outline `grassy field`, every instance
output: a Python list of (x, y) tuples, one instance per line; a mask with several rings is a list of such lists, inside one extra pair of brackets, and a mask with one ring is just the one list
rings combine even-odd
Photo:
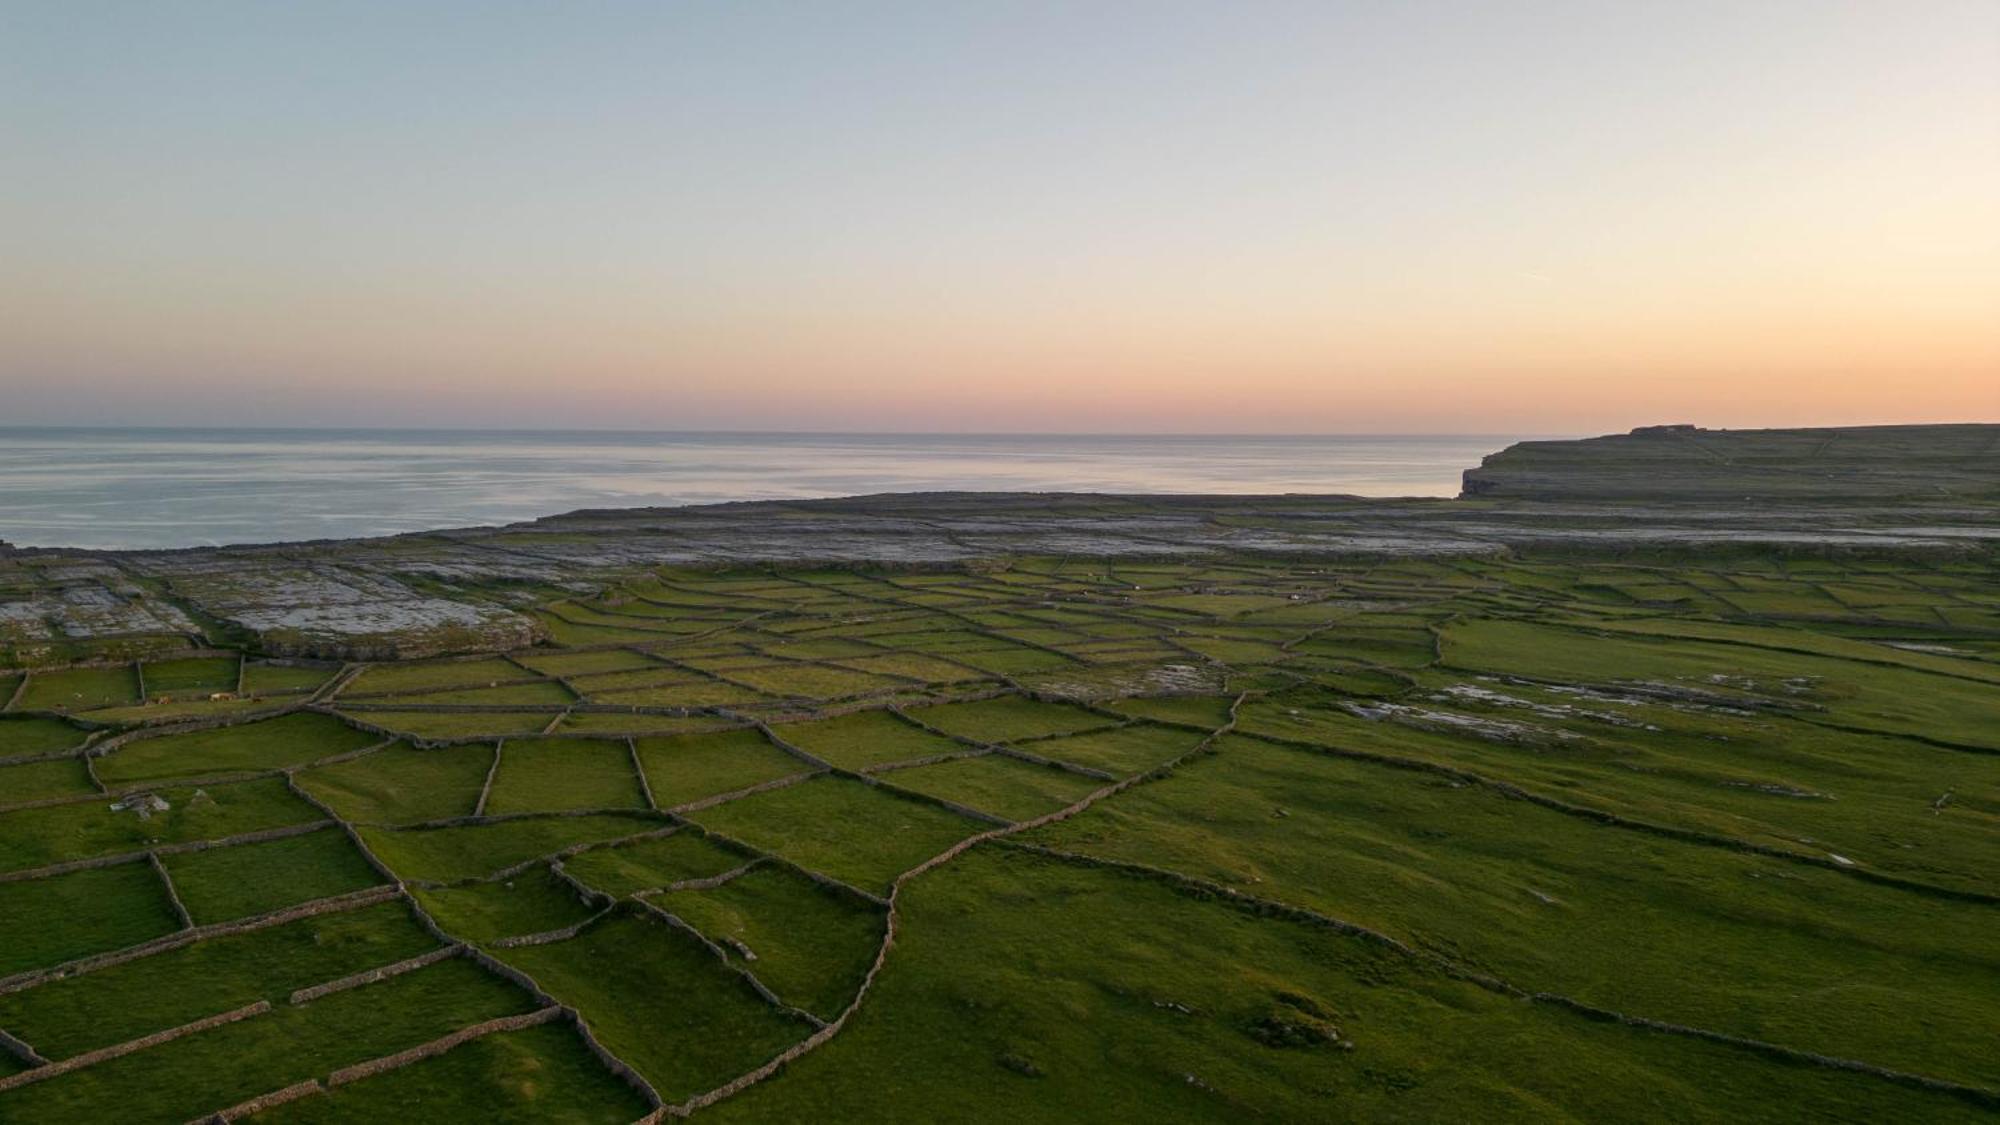
[(168, 806), (164, 811), (115, 808), (107, 798), (0, 812), (0, 871), (25, 869), (103, 856), (134, 853), (158, 845), (213, 840), (324, 819), (319, 811), (292, 794), (280, 779), (262, 779), (192, 788), (169, 787), (149, 791)]
[(895, 786), (947, 800), (1007, 819), (1024, 820), (1061, 809), (1104, 786), (1105, 782), (1055, 767), (1026, 762), (995, 753), (898, 770), (886, 775), (886, 780)]
[(586, 920), (593, 912), (568, 885), (557, 878), (548, 866), (538, 866), (509, 879), (415, 892), (422, 906), (449, 932), (474, 942), (489, 942), (513, 936), (554, 931)]
[(411, 823), (472, 814), (492, 766), (495, 749), (491, 745), (469, 744), (427, 751), (400, 744), (365, 757), (307, 770), (297, 775), (298, 784), (345, 818), (358, 823), (383, 824)]
[(232, 656), (172, 660), (146, 661), (141, 665), (147, 696), (153, 698), (170, 695), (233, 693), (238, 685), (240, 661)]
[(81, 744), (86, 736), (84, 731), (60, 720), (36, 717), (0, 717), (0, 757), (28, 756), (66, 749)]
[[(270, 1010), (52, 1076), (0, 1052), (0, 1122), (184, 1121), (541, 1004), (520, 982), (461, 955), (410, 969), (407, 960), (463, 942), (527, 974), (671, 1105), (758, 1076), (696, 1117), (761, 1121), (1960, 1120), (2000, 1113), (2000, 570), (1987, 555), (1899, 559), (1708, 553), (1332, 560), (1019, 558), (955, 570), (655, 570), (589, 596), (546, 590), (550, 643), (503, 655), (374, 664), (308, 707), (337, 669), (199, 654), (31, 673), (0, 729), (0, 1029), (55, 1061), (266, 1001)], [(564, 1020), (470, 1037), (439, 1054), (315, 1092), (250, 1120), (635, 1121), (655, 1108)], [(758, 1069), (851, 1009), (836, 1033), (774, 1072)], [(56, 977), (38, 971), (145, 944), (136, 956)], [(211, 727), (150, 726), (184, 706), (210, 708)], [(294, 1005), (294, 991), (353, 976), (357, 986)], [(238, 681), (282, 712), (232, 711)]]
[(382, 880), (342, 831), (327, 829), (267, 842), (201, 850), (169, 856), (163, 862), (178, 894), (196, 925), (210, 924), (272, 911), (306, 901), (343, 894), (377, 884)]
[(642, 768), (656, 800), (666, 808), (799, 774), (810, 768), (804, 761), (783, 751), (755, 730), (737, 730), (705, 734), (638, 739), (635, 744)]
[(683, 829), (663, 838), (589, 850), (565, 862), (568, 873), (595, 890), (621, 897), (683, 881), (714, 877), (746, 863), (751, 857), (720, 845), (691, 830)]
[(504, 736), (538, 734), (563, 715), (560, 710), (544, 708), (531, 711), (479, 711), (475, 712), (378, 710), (371, 707), (365, 711), (357, 708), (347, 712), (363, 722), (417, 739), (442, 741), (491, 739)]
[(859, 782), (837, 778), (821, 778), (786, 788), (761, 793), (696, 813), (692, 819), (706, 827), (872, 892), (881, 893), (895, 876), (984, 827), (976, 822), (927, 804), (886, 794)]
[(281, 769), (362, 748), (380, 741), (377, 737), (354, 729), (327, 715), (301, 713), (245, 724), (139, 740), (120, 747), (98, 760), (97, 773), (108, 785), (119, 786), (138, 782)]
[[(1560, 992), (1595, 1005), (1832, 1054), (1855, 1054), (1983, 1085), (2000, 1084), (2000, 1063), (1977, 1030), (2000, 1021), (2000, 951), (1990, 939), (2000, 908), (1864, 883), (1829, 870), (1796, 870), (1781, 860), (1641, 834), (1609, 834), (1589, 821), (1521, 803), (1495, 790), (1243, 738), (1151, 787), (1028, 837), (1031, 842), (1179, 871), (1247, 893), (1332, 913), (1536, 991)], [(1883, 1033), (1899, 1009), (1936, 1033), (1918, 1045)]]
[(59, 1059), (149, 1034), (262, 999), (280, 1003), (294, 990), (416, 956), (437, 946), (401, 903), (384, 904), (305, 919), (265, 929), (221, 937), (0, 997), (0, 1025), (33, 1042), (46, 1057)]
[(129, 666), (38, 672), (31, 675), (16, 707), (20, 711), (85, 711), (95, 708), (140, 702), (139, 683), (135, 667)]
[(50, 967), (72, 959), (134, 945), (180, 928), (163, 886), (154, 871), (145, 863), (130, 863), (27, 881), (0, 883), (0, 976), (26, 970)]
[(518, 740), (502, 745), (499, 764), (486, 805), (488, 814), (579, 809), (641, 808), (646, 805), (629, 748), (621, 741), (574, 739)]
[(527, 1011), (534, 1003), (526, 994), (464, 960), (450, 960), (373, 985), (335, 994), (307, 1005), (276, 1005), (268, 1013), (80, 1069), (7, 1093), (9, 1112), (26, 1121), (118, 1120), (122, 1122), (175, 1123), (336, 1069), (410, 1048), (484, 1019)]
[(852, 770), (862, 770), (888, 763), (919, 759), (963, 751), (963, 745), (928, 732), (885, 711), (868, 710), (814, 722), (784, 724), (774, 729), (780, 738), (836, 766)]
[(645, 916), (627, 913), (613, 916), (567, 941), (502, 951), (503, 959), (533, 976), (558, 999), (580, 1011), (606, 1046), (630, 1063), (665, 1096), (675, 1101), (712, 1087), (760, 1063), (809, 1032), (809, 1026), (778, 1013), (689, 936)]
[(1726, 1119), (1769, 1111), (1773, 1083), (1783, 1084), (1784, 1116), (1800, 1119), (1972, 1119), (1970, 1107), (1859, 1076), (1781, 1066), (1720, 1047), (1586, 1020), (1486, 992), (1373, 943), (1192, 898), (1150, 880), (996, 852), (977, 854), (911, 889), (907, 938), (854, 1026), (776, 1080), (718, 1108), (722, 1120), (857, 1119), (912, 1121), (947, 1120), (1459, 1120), (1474, 1106), (1478, 1120)]
[(751, 970), (783, 1000), (828, 1019), (835, 1017), (854, 995), (882, 938), (884, 919), (880, 910), (847, 894), (821, 886), (789, 869), (766, 864), (716, 887), (673, 891), (649, 897), (650, 902), (684, 920), (713, 941), (723, 944), (733, 962)]
[(434, 1059), (338, 1088), (334, 1092), (271, 1109), (246, 1119), (263, 1125), (315, 1125), (365, 1121), (420, 1120), (446, 1122), (486, 1122), (524, 1120), (572, 1125), (626, 1125), (645, 1114), (647, 1106), (634, 1089), (607, 1074), (599, 1061), (571, 1029), (556, 1023), (476, 1039)]
[(480, 825), (415, 830), (361, 829), (361, 834), (370, 848), (401, 877), (412, 879), (449, 880), (477, 877), (578, 844), (623, 838), (660, 828), (660, 821), (645, 817), (606, 814), (589, 816), (516, 819)]
[(56, 798), (94, 794), (98, 791), (91, 783), (87, 767), (80, 757), (65, 757), (0, 766), (0, 805), (20, 804)]

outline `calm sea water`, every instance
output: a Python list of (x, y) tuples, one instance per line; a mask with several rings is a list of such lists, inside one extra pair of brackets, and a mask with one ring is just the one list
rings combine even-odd
[(112, 548), (169, 547), (361, 536), (522, 520), (587, 507), (618, 507), (946, 489), (1238, 493), (1314, 492), (1390, 496), (1455, 495), (1460, 472), (1516, 436), (1339, 436), (1323, 437), (887, 435), (319, 430), (0, 429), (0, 538), (19, 545)]

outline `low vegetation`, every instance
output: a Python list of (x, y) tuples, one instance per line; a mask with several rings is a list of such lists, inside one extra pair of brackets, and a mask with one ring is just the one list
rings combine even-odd
[[(664, 1107), (725, 1120), (1961, 1120), (2000, 1111), (2000, 945), (2000, 570), (1989, 555), (1847, 557), (1723, 550), (1407, 558), (1008, 559), (949, 569), (631, 570), (589, 595), (549, 586), (527, 607), (549, 640), (504, 654), (335, 666), (166, 648), (0, 682), (0, 1005), (0, 1120), (182, 1122), (295, 1086), (248, 1121), (635, 1121)], [(74, 1067), (63, 1061), (225, 1015), (232, 1017)]]

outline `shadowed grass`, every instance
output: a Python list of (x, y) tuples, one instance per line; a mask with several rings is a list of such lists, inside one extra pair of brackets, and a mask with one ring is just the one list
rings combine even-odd
[(496, 951), (497, 956), (529, 973), (559, 1000), (578, 1009), (604, 1045), (634, 1066), (669, 1100), (679, 1100), (720, 1084), (762, 1062), (810, 1031), (805, 1024), (779, 1014), (690, 936), (636, 914), (620, 914), (594, 925), (568, 941)]
[(987, 826), (927, 804), (886, 794), (859, 782), (829, 777), (759, 794), (692, 814), (700, 824), (872, 892), (881, 893), (895, 876)]

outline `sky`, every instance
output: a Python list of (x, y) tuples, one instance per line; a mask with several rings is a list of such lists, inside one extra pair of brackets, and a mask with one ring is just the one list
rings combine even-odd
[(1218, 2), (610, 3), (218, 3), (0, 0), (0, 421), (7, 423), (1059, 432), (1587, 433), (1669, 421), (1725, 426), (2000, 420), (2000, 2), (1947, 0), (1622, 3)]

